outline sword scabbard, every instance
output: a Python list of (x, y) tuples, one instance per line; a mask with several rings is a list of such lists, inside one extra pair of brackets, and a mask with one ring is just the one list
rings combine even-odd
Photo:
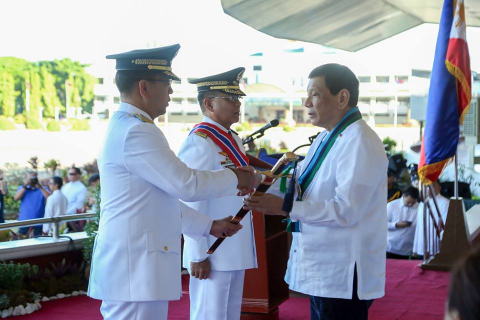
[[(286, 166), (289, 162), (298, 160), (298, 156), (292, 152), (287, 152), (281, 157), (270, 171), (265, 172), (265, 176), (260, 184), (252, 194), (253, 195), (260, 196), (266, 193), (270, 186), (274, 183), (277, 178), (281, 177), (281, 175)], [(240, 222), (249, 211), (244, 209), (243, 210), (243, 206), (231, 220), (230, 222), (234, 224), (239, 224)], [(218, 238), (210, 248), (208, 249), (207, 254), (213, 254), (218, 247), (226, 238)]]

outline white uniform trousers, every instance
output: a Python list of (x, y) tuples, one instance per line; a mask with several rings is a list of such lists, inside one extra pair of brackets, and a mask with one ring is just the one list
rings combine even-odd
[(135, 302), (113, 301), (107, 301), (103, 300), (100, 310), (103, 317), (107, 320), (167, 320), (168, 312), (168, 301), (145, 301)]
[(214, 271), (212, 270), (207, 280), (200, 280), (190, 276), (190, 286), (189, 290), (190, 296), (190, 320), (239, 320), (240, 318), (245, 270), (233, 271)]

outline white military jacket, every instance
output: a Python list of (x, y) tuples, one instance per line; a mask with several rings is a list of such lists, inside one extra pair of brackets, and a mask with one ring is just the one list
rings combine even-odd
[(110, 121), (105, 143), (98, 160), (98, 164), (101, 177), (101, 216), (98, 234), (95, 241), (88, 294), (91, 297), (104, 300), (127, 301), (178, 300), (181, 296), (181, 231), (196, 239), (208, 234), (212, 221), (205, 214), (200, 214), (178, 200), (193, 201), (236, 194), (237, 177), (230, 169), (216, 172), (192, 170), (175, 156), (162, 132), (156, 125), (137, 119), (133, 114), (137, 113), (151, 119), (145, 112), (127, 103), (122, 103)]
[[(195, 239), (188, 236), (184, 237), (184, 244), (183, 267), (190, 269), (190, 262), (200, 262), (208, 257), (211, 263), (212, 270), (221, 271), (229, 271), (249, 269), (257, 267), (255, 245), (251, 213), (248, 213), (243, 219), (241, 223), (244, 227), (233, 237), (227, 238), (212, 255), (208, 255), (206, 252), (211, 245), (215, 242), (216, 238), (212, 236)], [(191, 133), (187, 138), (180, 149), (178, 156), (185, 164), (191, 168), (203, 170), (215, 170), (224, 169), (229, 166), (235, 166), (215, 143), (210, 138)], [(223, 218), (229, 215), (234, 216), (243, 205), (243, 198), (235, 196), (227, 196), (229, 197), (213, 198), (205, 201), (191, 202), (187, 202), (186, 204), (197, 211), (204, 212), (213, 220)], [(229, 131), (208, 117), (204, 117), (203, 122), (212, 123), (224, 131)], [(245, 152), (241, 140), (236, 134), (231, 134), (244, 154)]]
[[(362, 300), (379, 298), (384, 295), (386, 259), (387, 231), (387, 159), (382, 142), (364, 120), (360, 119), (346, 128), (336, 141), (303, 196), (303, 201), (295, 201), (290, 216), (300, 222), (300, 232), (294, 233), (285, 279), (292, 290), (315, 296), (333, 298), (351, 299), (353, 290), (354, 268), (356, 264), (358, 277), (358, 297)], [(298, 176), (306, 167), (322, 140), (328, 132), (324, 131), (316, 139), (310, 148), (305, 159), (297, 170)]]

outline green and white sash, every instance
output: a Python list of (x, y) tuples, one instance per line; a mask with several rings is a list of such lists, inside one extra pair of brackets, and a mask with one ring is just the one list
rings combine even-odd
[[(361, 114), (357, 106), (348, 111), (347, 113), (340, 121), (331, 132), (327, 134), (315, 152), (314, 156), (313, 156), (298, 180), (299, 189), (298, 190), (297, 201), (302, 201), (303, 195), (310, 185), (319, 169), (333, 146), (336, 140), (348, 126), (362, 118)], [(291, 203), (290, 208), (281, 208), (285, 211), (290, 212), (293, 205), (294, 192), (294, 188), (289, 188), (289, 192), (287, 192), (284, 198), (284, 203)], [(298, 223), (288, 220), (289, 226), (287, 226), (287, 231), (299, 232)], [(291, 183), (295, 183), (293, 176)]]

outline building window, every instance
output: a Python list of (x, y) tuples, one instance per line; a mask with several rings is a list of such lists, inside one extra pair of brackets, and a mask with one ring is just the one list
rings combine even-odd
[(285, 111), (283, 110), (276, 110), (276, 119), (285, 119)]
[(293, 113), (293, 118), (296, 122), (300, 123), (304, 123), (304, 119), (303, 117), (304, 113), (303, 110), (294, 110)]
[(105, 96), (98, 96), (94, 99), (99, 102), (104, 103), (107, 101), (107, 97)]
[(412, 76), (423, 78), (430, 78), (431, 72), (426, 70), (412, 70)]
[(358, 102), (359, 106), (361, 104), (366, 105), (370, 105), (371, 98), (367, 97), (368, 98), (360, 98), (359, 97)]
[(120, 104), (120, 97), (114, 97), (113, 102), (114, 100), (114, 104)]
[(410, 97), (399, 97), (397, 100), (399, 104), (399, 106), (403, 106), (410, 107)]
[(379, 83), (389, 83), (389, 76), (376, 76), (376, 82)]
[(395, 76), (395, 82), (398, 84), (408, 83), (408, 76)]
[(100, 84), (104, 84), (104, 78), (98, 78), (98, 83)]
[(371, 81), (371, 77), (369, 76), (359, 76), (358, 79), (360, 83), (370, 83)]
[(256, 71), (262, 71), (262, 66), (260, 65), (255, 65), (254, 67), (253, 65), (253, 70)]
[(189, 105), (190, 104), (197, 104), (197, 101), (199, 101), (195, 98), (189, 98), (187, 100)]
[(181, 83), (181, 80), (172, 80), (172, 83), (178, 85), (182, 84)]
[(172, 98), (172, 103), (175, 104), (180, 104), (182, 103), (182, 99), (180, 98)]

